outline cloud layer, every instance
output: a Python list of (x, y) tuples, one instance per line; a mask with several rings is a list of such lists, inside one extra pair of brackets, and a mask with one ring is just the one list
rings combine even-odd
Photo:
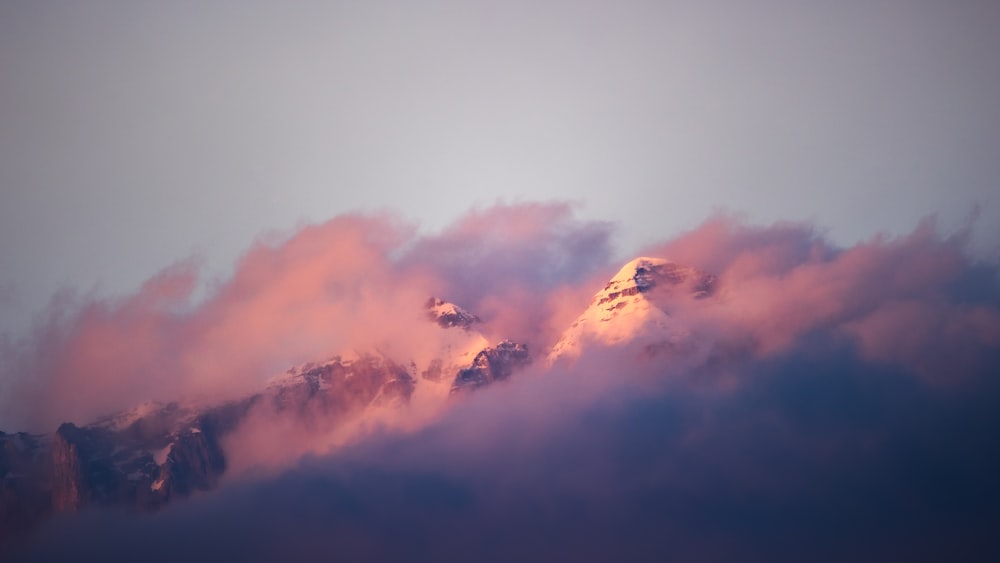
[(179, 397), (214, 397), (252, 391), (266, 379), (293, 364), (322, 359), (343, 351), (381, 349), (404, 358), (431, 344), (421, 308), (429, 295), (443, 296), (473, 310), (488, 321), (496, 339), (511, 336), (527, 341), (550, 336), (536, 327), (547, 320), (552, 292), (580, 283), (608, 260), (609, 226), (575, 220), (570, 207), (562, 204), (525, 204), (474, 211), (442, 233), (423, 237), (390, 215), (341, 216), (285, 237), (275, 236), (259, 240), (241, 257), (229, 279), (214, 281), (207, 298), (195, 304), (192, 295), (200, 280), (196, 262), (188, 261), (168, 267), (132, 295), (113, 300), (100, 300), (67, 294), (53, 301), (48, 317), (31, 339), (6, 346), (2, 378), (11, 389), (0, 406), (6, 424), (46, 432), (65, 420), (81, 423), (145, 400), (169, 400)]
[[(751, 225), (719, 215), (690, 232), (641, 251), (716, 273), (720, 290), (712, 299), (672, 303), (670, 315), (690, 329), (697, 345), (671, 354), (637, 355), (628, 346), (588, 349), (576, 363), (537, 364), (508, 381), (447, 406), (439, 416), (416, 428), (384, 429), (345, 449), (297, 460), (303, 448), (281, 452), (296, 468), (267, 478), (234, 478), (222, 490), (141, 518), (97, 511), (53, 522), (19, 556), (28, 560), (69, 559), (81, 549), (108, 560), (321, 559), (334, 554), (349, 560), (767, 560), (989, 560), (1000, 552), (992, 532), (1000, 521), (1000, 457), (991, 443), (1000, 429), (1000, 389), (994, 373), (1000, 359), (1000, 294), (996, 267), (967, 258), (967, 232), (942, 237), (928, 221), (901, 238), (877, 237), (850, 248), (838, 248), (808, 224)], [(75, 298), (30, 340), (8, 354), (9, 364), (33, 374), (9, 395), (28, 409), (3, 408), (20, 422), (43, 426), (67, 418), (80, 421), (133, 400), (245, 390), (285, 365), (358, 346), (408, 353), (421, 346), (419, 305), (431, 293), (454, 301), (484, 317), (490, 337), (512, 336), (544, 351), (619, 265), (612, 262), (609, 225), (574, 220), (571, 207), (555, 204), (521, 204), (475, 210), (443, 232), (425, 236), (387, 216), (346, 216), (277, 240), (260, 240), (202, 303), (191, 303), (198, 272), (190, 263), (168, 269), (134, 295), (112, 303)]]

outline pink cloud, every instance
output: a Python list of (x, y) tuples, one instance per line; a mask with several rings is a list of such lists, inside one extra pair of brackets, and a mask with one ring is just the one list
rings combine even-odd
[[(474, 211), (440, 234), (417, 237), (413, 228), (388, 215), (346, 215), (301, 230), (286, 238), (259, 239), (238, 262), (231, 277), (217, 283), (203, 303), (191, 302), (200, 277), (195, 261), (173, 265), (148, 281), (134, 295), (108, 300), (73, 297), (52, 304), (50, 320), (16, 353), (6, 353), (11, 370), (30, 377), (6, 375), (14, 384), (5, 409), (26, 426), (46, 430), (67, 419), (78, 423), (148, 399), (169, 400), (182, 396), (206, 398), (252, 392), (266, 379), (293, 364), (322, 359), (343, 351), (379, 349), (405, 358), (434, 343), (421, 307), (431, 294), (483, 308), (495, 337), (514, 335), (530, 340), (549, 315), (548, 292), (569, 283), (607, 256), (607, 226), (576, 221), (566, 204), (523, 204)], [(586, 257), (575, 259), (586, 248)]]
[(973, 265), (964, 252), (965, 234), (944, 237), (938, 235), (932, 221), (923, 222), (910, 234), (897, 237), (878, 236), (847, 249), (838, 249), (804, 225), (779, 224), (771, 227), (749, 227), (730, 217), (714, 217), (699, 228), (649, 251), (683, 263), (691, 262), (720, 276), (720, 290), (716, 304), (685, 320), (722, 341), (751, 342), (756, 355), (783, 352), (808, 333), (819, 330), (836, 330), (858, 339), (868, 357), (897, 362), (926, 374), (931, 366), (926, 358), (962, 341), (995, 346), (1000, 323), (996, 309), (988, 306), (968, 307), (949, 294), (954, 283)]

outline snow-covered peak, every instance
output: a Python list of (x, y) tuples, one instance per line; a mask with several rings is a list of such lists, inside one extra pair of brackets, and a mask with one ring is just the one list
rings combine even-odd
[(645, 293), (657, 289), (662, 290), (688, 286), (693, 297), (704, 297), (710, 293), (715, 283), (715, 277), (691, 267), (681, 265), (662, 258), (639, 257), (625, 264), (619, 271), (594, 298), (593, 305), (598, 305), (640, 293)]
[(642, 274), (659, 266), (671, 263), (667, 260), (662, 258), (642, 257), (638, 257), (627, 263), (623, 266), (615, 276), (611, 279), (609, 283), (636, 281), (636, 276)]
[(564, 333), (549, 355), (549, 361), (579, 356), (587, 343), (593, 342), (605, 345), (612, 345), (642, 339), (658, 345), (679, 342), (689, 335), (687, 328), (679, 325), (671, 318), (670, 304), (678, 299), (699, 299), (712, 294), (716, 281), (715, 276), (661, 258), (639, 257), (625, 264), (619, 271), (594, 297), (590, 305)]
[(454, 304), (435, 297), (430, 297), (425, 305), (430, 319), (444, 328), (459, 327), (467, 330), (474, 324), (482, 321), (475, 315)]

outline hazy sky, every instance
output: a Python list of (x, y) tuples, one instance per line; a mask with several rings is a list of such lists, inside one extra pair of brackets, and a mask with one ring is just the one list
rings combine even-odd
[(150, 2), (116, 1), (57, 2), (0, 0), (0, 329), (21, 328), (59, 286), (110, 294), (131, 290), (161, 267), (193, 254), (203, 256), (210, 271), (225, 272), (256, 235), (353, 210), (393, 209), (429, 230), (439, 229), (472, 207), (502, 200), (579, 200), (579, 216), (617, 222), (618, 251), (625, 256), (641, 244), (695, 225), (720, 206), (758, 221), (813, 219), (845, 245), (880, 231), (910, 231), (922, 215), (938, 211), (946, 228), (957, 226), (977, 202), (983, 204), (980, 239), (990, 248), (1000, 227), (1000, 4), (988, 1), (758, 2), (383, 2)]

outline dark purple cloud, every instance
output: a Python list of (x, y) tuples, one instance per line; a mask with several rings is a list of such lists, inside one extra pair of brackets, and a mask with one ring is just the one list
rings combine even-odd
[[(660, 384), (617, 385), (584, 402), (558, 398), (572, 392), (576, 374), (566, 373), (481, 394), (420, 433), (384, 437), (329, 457), (305, 459), (295, 470), (265, 481), (236, 483), (219, 492), (140, 519), (117, 513), (91, 513), (53, 523), (38, 536), (23, 561), (72, 560), (82, 553), (105, 560), (200, 561), (237, 558), (248, 561), (345, 559), (355, 561), (571, 560), (704, 561), (880, 561), (885, 559), (991, 561), (1000, 551), (997, 539), (1000, 457), (992, 443), (1000, 425), (998, 385), (987, 368), (968, 374), (967, 386), (943, 395), (902, 369), (866, 362), (849, 343), (820, 334), (793, 351), (743, 365), (738, 372), (750, 382), (736, 394), (717, 394)], [(654, 376), (656, 369), (643, 374), (615, 373), (621, 378)]]

